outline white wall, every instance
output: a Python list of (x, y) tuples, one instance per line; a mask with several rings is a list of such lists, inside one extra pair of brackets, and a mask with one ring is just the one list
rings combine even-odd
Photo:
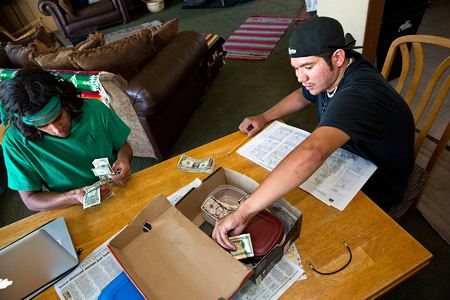
[[(317, 0), (317, 15), (331, 17), (338, 20), (342, 25), (345, 33), (351, 33), (356, 40), (356, 46), (363, 46), (369, 0)], [(357, 51), (361, 52), (361, 48)]]

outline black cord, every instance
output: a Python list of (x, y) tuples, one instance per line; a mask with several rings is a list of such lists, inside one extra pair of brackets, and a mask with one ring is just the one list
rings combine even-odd
[(331, 275), (339, 272), (346, 268), (350, 263), (352, 259), (352, 253), (350, 248), (346, 241), (343, 241), (344, 246), (345, 246), (349, 253), (349, 258), (347, 262), (340, 268), (334, 271), (330, 272), (322, 272), (316, 269), (311, 262), (312, 261), (308, 261), (309, 267), (315, 272), (322, 275)]

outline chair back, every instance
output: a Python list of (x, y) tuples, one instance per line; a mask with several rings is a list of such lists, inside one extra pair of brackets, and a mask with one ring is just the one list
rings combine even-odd
[[(416, 128), (419, 132), (416, 137), (414, 153), (416, 158), (436, 118), (447, 96), (450, 85), (449, 67), (450, 65), (450, 39), (442, 37), (427, 35), (407, 35), (398, 38), (391, 43), (381, 74), (387, 79), (396, 53), (400, 48), (402, 63), (402, 69), (398, 81), (395, 85), (395, 89), (400, 93), (411, 108), (414, 102), (413, 116)], [(444, 58), (441, 63), (437, 66), (428, 78), (424, 78), (425, 59), (424, 50), (424, 46), (429, 48), (429, 45), (443, 47), (445, 52)], [(419, 96), (417, 93), (419, 85), (423, 87), (423, 91)], [(419, 129), (419, 120), (422, 125)], [(448, 139), (444, 146), (448, 143)]]

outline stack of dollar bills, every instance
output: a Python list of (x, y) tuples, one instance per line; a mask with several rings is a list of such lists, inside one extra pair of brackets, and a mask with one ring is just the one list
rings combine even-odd
[(180, 171), (187, 172), (197, 172), (212, 173), (212, 172), (214, 168), (214, 161), (212, 157), (208, 157), (208, 158), (202, 160), (196, 159), (183, 155), (181, 155), (180, 159), (177, 165), (177, 166)]
[[(90, 186), (84, 187), (85, 193), (83, 199), (83, 208), (85, 209), (92, 206), (99, 204), (101, 201), (100, 189), (101, 185), (109, 181), (109, 176), (114, 174), (114, 173), (109, 163), (109, 158), (97, 158), (92, 163), (95, 168), (91, 169), (95, 176), (98, 176), (100, 180)], [(114, 196), (111, 193), (110, 196)]]
[(230, 237), (229, 239), (232, 244), (236, 246), (236, 250), (235, 251), (231, 251), (230, 254), (235, 258), (239, 260), (242, 259), (252, 257), (254, 256), (254, 252), (251, 239), (250, 234), (246, 233), (247, 234), (243, 234), (236, 236)]
[(84, 193), (83, 202), (83, 209), (84, 209), (101, 203), (100, 187), (102, 183), (103, 182), (99, 181), (90, 186), (84, 187), (85, 195)]
[(92, 163), (94, 167), (95, 168), (91, 169), (95, 176), (99, 176), (100, 180), (107, 178), (109, 175), (113, 175), (114, 173), (109, 163), (109, 159), (107, 158), (97, 158), (99, 159), (95, 159)]

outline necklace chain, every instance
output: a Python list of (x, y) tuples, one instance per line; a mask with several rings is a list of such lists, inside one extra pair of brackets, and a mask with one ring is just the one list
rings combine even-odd
[[(327, 91), (326, 91), (328, 98), (332, 98), (335, 94), (338, 88), (339, 85), (339, 83), (331, 93)], [(350, 57), (346, 67), (347, 68), (349, 67), (353, 60), (351, 57)]]
[[(321, 107), (321, 115), (323, 115), (326, 110), (327, 107), (329, 103), (335, 94), (338, 88), (339, 85), (339, 83), (331, 93), (327, 91), (326, 92), (327, 95), (330, 99), (327, 101), (323, 101)], [(347, 69), (353, 61), (354, 60), (350, 57), (346, 67)]]

